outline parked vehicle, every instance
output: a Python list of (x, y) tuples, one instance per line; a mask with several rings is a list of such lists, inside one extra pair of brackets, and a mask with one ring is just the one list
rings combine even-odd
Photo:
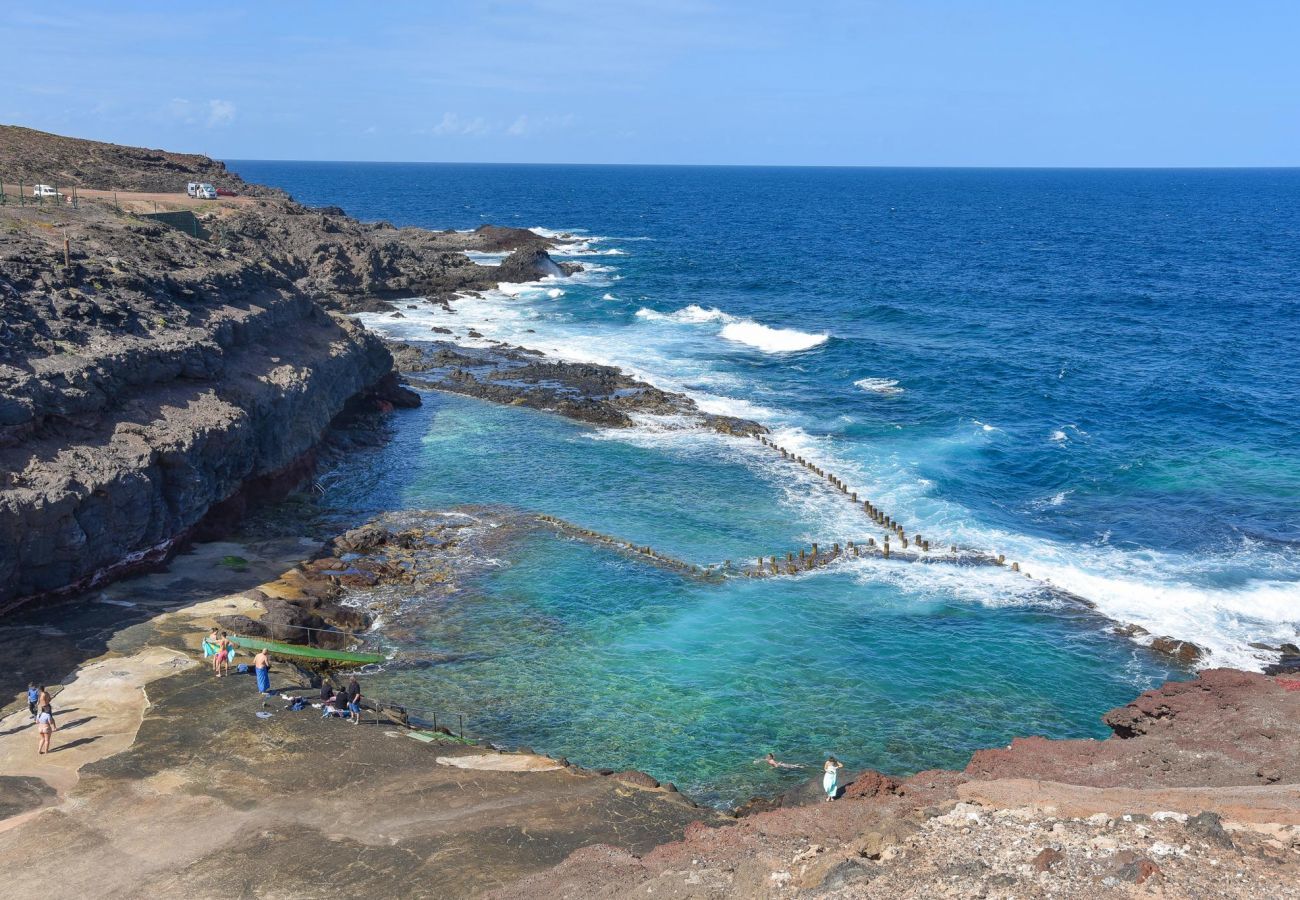
[(51, 197), (56, 198), (63, 195), (53, 187), (45, 184), (38, 184), (33, 187), (32, 197), (39, 198)]
[(198, 199), (216, 200), (218, 196), (216, 189), (211, 184), (203, 183), (198, 188), (193, 196)]
[(233, 197), (238, 196), (237, 192), (228, 189), (218, 188), (217, 187), (216, 192), (219, 197)]
[(200, 188), (201, 184), (197, 182), (189, 182), (187, 185), (187, 195), (191, 197), (195, 197), (199, 188)]

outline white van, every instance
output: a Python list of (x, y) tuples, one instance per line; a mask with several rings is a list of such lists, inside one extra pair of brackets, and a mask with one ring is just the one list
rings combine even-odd
[(33, 187), (32, 196), (36, 198), (54, 197), (56, 198), (62, 195), (51, 186), (44, 184), (38, 184)]
[(187, 195), (191, 197), (195, 197), (200, 186), (202, 186), (197, 182), (189, 182), (187, 185)]
[(204, 183), (199, 185), (196, 192), (192, 195), (198, 199), (213, 200), (219, 198), (216, 189), (210, 184)]

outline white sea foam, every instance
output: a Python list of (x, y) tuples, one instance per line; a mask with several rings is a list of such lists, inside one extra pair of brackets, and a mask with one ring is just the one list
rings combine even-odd
[(854, 385), (864, 391), (886, 395), (890, 395), (903, 393), (904, 389), (898, 386), (898, 381), (894, 379), (868, 377), (855, 381)]
[(647, 308), (640, 308), (635, 315), (639, 318), (649, 321), (662, 322), (673, 322), (687, 324), (725, 323), (736, 322), (737, 318), (715, 308), (705, 308), (694, 303), (674, 312), (666, 314)]
[(811, 334), (791, 329), (772, 328), (749, 319), (737, 317), (716, 308), (692, 304), (673, 312), (665, 314), (648, 308), (639, 309), (635, 316), (646, 321), (696, 325), (711, 324), (722, 324), (719, 336), (729, 341), (744, 344), (769, 353), (782, 353), (803, 351), (820, 345), (828, 339), (827, 334)]
[[(459, 300), (454, 314), (424, 304), (397, 320), (380, 313), (359, 316), (368, 327), (400, 339), (430, 339), (430, 325), (479, 330), (485, 338), (533, 347), (558, 358), (620, 366), (631, 375), (692, 397), (703, 411), (753, 418), (773, 428), (774, 441), (845, 479), (852, 489), (934, 541), (1004, 554), (1034, 576), (1031, 580), (1003, 568), (920, 566), (898, 561), (861, 563), (861, 578), (884, 579), (920, 596), (930, 589), (989, 605), (1044, 603), (1041, 579), (1089, 600), (1103, 616), (1200, 644), (1212, 651), (1205, 664), (1259, 669), (1268, 657), (1249, 643), (1295, 641), (1300, 634), (1300, 585), (1295, 551), (1243, 546), (1239, 555), (1161, 553), (1124, 544), (1100, 539), (1090, 544), (1035, 537), (985, 525), (961, 505), (935, 497), (913, 461), (962, 451), (970, 435), (990, 435), (996, 427), (969, 419), (948, 438), (899, 454), (893, 445), (854, 446), (805, 432), (801, 414), (756, 391), (756, 385), (723, 369), (708, 346), (729, 326), (756, 325), (709, 306), (693, 304), (668, 314), (644, 308), (629, 326), (596, 325), (573, 316), (563, 297), (551, 298), (549, 291), (583, 283), (570, 279), (546, 279)], [(879, 533), (856, 507), (815, 477), (754, 442), (699, 431), (668, 419), (647, 418), (635, 428), (593, 433), (603, 440), (626, 440), (673, 447), (697, 444), (750, 466), (776, 487), (782, 502), (814, 541), (861, 539)], [(1031, 504), (1043, 510), (1068, 503), (1069, 489)], [(1071, 423), (1060, 427), (1058, 442), (1087, 437)], [(590, 285), (613, 278), (611, 269), (585, 274)], [(827, 338), (795, 332), (795, 347)]]
[(727, 340), (752, 346), (768, 353), (783, 353), (803, 351), (820, 345), (828, 339), (828, 334), (811, 334), (792, 329), (773, 328), (751, 321), (741, 321), (727, 324), (721, 330), (721, 336)]
[(1063, 443), (1076, 436), (1087, 437), (1088, 433), (1074, 424), (1070, 423), (1062, 426), (1051, 433), (1051, 441), (1058, 443)]
[(601, 300), (611, 301), (615, 301), (619, 299), (611, 293), (607, 292), (602, 296)]
[(502, 261), (509, 254), (505, 252), (485, 252), (468, 250), (464, 251), (465, 255), (478, 264), (486, 266), (499, 266)]

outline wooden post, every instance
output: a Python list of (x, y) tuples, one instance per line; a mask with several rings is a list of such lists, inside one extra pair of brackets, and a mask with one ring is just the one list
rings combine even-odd
[(65, 268), (70, 267), (70, 241), (66, 236), (64, 241), (65, 259)]

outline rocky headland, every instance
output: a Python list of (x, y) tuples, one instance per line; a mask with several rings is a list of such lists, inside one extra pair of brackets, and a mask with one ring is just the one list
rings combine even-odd
[[(332, 423), (364, 410), (418, 404), (418, 395), (400, 385), (384, 343), (341, 313), (390, 308), (387, 298), (420, 295), (443, 301), (458, 291), (492, 287), (502, 275), (539, 277), (557, 266), (546, 253), (550, 241), (529, 231), (485, 226), (472, 233), (436, 232), (356, 221), (336, 209), (309, 209), (277, 191), (247, 184), (207, 157), (109, 145), (0, 125), (0, 169), (10, 178), (84, 189), (78, 202), (18, 203), (13, 185), (0, 209), (0, 609), (26, 598), (82, 588), (165, 557), (187, 538), (216, 535), (240, 515), (249, 497), (271, 497), (303, 482), (313, 470), (313, 452)], [(208, 180), (240, 196), (186, 207), (194, 219), (181, 225), (130, 212), (129, 190), (166, 190), (184, 206), (187, 180)], [(475, 264), (465, 252), (515, 250), (500, 270)]]

